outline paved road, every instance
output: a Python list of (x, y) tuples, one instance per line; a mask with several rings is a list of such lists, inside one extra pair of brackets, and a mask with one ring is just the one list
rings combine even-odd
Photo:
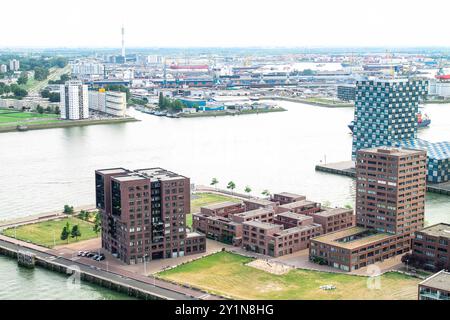
[(47, 251), (48, 249), (39, 250), (28, 244), (20, 241), (10, 240), (6, 240), (3, 236), (0, 240), (0, 246), (14, 250), (21, 248), (31, 252), (39, 258), (43, 260), (50, 261), (63, 265), (67, 267), (76, 268), (85, 273), (123, 285), (138, 288), (149, 293), (167, 300), (195, 300), (199, 299), (206, 300), (214, 300), (221, 298), (214, 296), (208, 294), (159, 280), (155, 280), (150, 278), (129, 273), (125, 274), (118, 274), (110, 270), (109, 272), (96, 267), (87, 265), (81, 261), (76, 261), (62, 257), (59, 257)]

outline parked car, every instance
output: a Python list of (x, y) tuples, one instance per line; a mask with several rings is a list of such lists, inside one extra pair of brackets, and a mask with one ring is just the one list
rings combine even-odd
[(86, 257), (91, 258), (95, 255), (94, 253), (90, 252), (89, 251), (86, 255)]

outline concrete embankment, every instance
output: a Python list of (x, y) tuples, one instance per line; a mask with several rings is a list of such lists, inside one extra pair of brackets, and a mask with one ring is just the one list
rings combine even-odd
[(266, 96), (268, 97), (261, 97), (262, 100), (278, 100), (291, 102), (300, 103), (316, 106), (320, 107), (333, 108), (347, 108), (354, 107), (354, 105), (349, 103), (335, 103), (337, 104), (329, 103), (321, 103), (309, 101), (305, 99), (289, 97), (288, 97)]
[(0, 240), (0, 254), (2, 254), (17, 259), (17, 254), (18, 250), (25, 251), (35, 255), (35, 264), (40, 267), (44, 268), (71, 276), (71, 280), (75, 282), (79, 280), (85, 281), (141, 299), (154, 300), (194, 300), (194, 297), (181, 293), (146, 283), (141, 281), (89, 266), (70, 260), (32, 249), (20, 246), (14, 243)]
[(95, 125), (110, 124), (114, 124), (130, 122), (141, 121), (130, 117), (125, 118), (121, 118), (103, 119), (95, 120), (91, 119), (85, 120), (76, 120), (78, 121), (70, 120), (50, 123), (40, 124), (26, 124), (26, 130), (19, 130), (17, 125), (11, 126), (0, 126), (0, 133), (9, 132), (35, 130), (58, 128), (73, 127)]

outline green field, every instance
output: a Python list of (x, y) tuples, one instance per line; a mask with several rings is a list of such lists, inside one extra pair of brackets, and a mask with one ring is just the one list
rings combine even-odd
[[(208, 193), (195, 193), (191, 199), (191, 213), (196, 213), (200, 211), (200, 207), (209, 205), (228, 201), (235, 202), (240, 202), (240, 200), (236, 198), (231, 197), (218, 194)], [(188, 214), (186, 217), (187, 222), (186, 223), (188, 227), (192, 227), (192, 214)]]
[[(209, 292), (238, 299), (279, 299), (320, 300), (327, 299), (364, 300), (368, 299), (385, 300), (417, 300), (417, 287), (420, 279), (392, 272), (380, 276), (380, 289), (369, 289), (367, 284), (369, 278), (344, 274), (321, 272), (295, 269), (284, 275), (275, 275), (244, 265), (253, 259), (225, 252), (221, 252), (216, 254), (185, 264), (170, 270), (159, 273), (158, 277), (203, 289)], [(336, 290), (323, 290), (319, 288), (323, 285), (334, 285)]]
[(9, 109), (0, 109), (0, 125), (11, 126), (26, 124), (39, 124), (57, 122), (62, 120), (58, 120), (58, 115), (54, 114), (41, 114), (33, 112), (23, 112), (15, 110)]
[[(54, 244), (58, 245), (67, 244), (67, 240), (61, 240), (60, 237), (62, 230), (68, 221), (71, 227), (77, 224), (79, 226), (81, 233), (81, 237), (78, 238), (78, 241), (86, 240), (98, 237), (93, 230), (93, 224), (73, 217), (69, 217), (56, 220), (45, 221), (37, 223), (20, 226), (15, 230), (14, 228), (7, 229), (3, 231), (4, 235), (14, 238), (16, 233), (18, 239), (39, 245), (50, 248), (54, 246)], [(69, 243), (77, 242), (75, 238), (69, 238)]]

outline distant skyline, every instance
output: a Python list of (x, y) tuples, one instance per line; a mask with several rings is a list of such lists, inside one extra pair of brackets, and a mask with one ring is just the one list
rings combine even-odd
[(179, 0), (153, 1), (131, 0), (125, 1), (89, 0), (79, 0), (75, 2), (46, 0), (35, 1), (24, 0), (19, 2), (2, 2), (2, 9), (0, 47), (18, 47), (119, 48), (121, 44), (121, 26), (125, 25), (125, 43), (127, 47), (324, 47), (450, 47), (450, 32), (445, 14), (450, 8), (450, 2), (443, 0), (413, 1), (397, 0), (379, 0), (375, 1), (353, 0), (317, 0), (313, 1), (283, 0), (270, 1), (234, 0), (221, 1), (209, 0)]

